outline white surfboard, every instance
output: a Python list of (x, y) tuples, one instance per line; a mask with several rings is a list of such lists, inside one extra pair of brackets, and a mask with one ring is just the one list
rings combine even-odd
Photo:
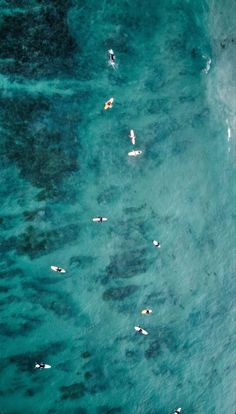
[(150, 309), (145, 309), (140, 312), (143, 314), (147, 314), (147, 315), (152, 313), (153, 311)]
[(36, 363), (35, 366), (35, 368), (42, 369), (47, 369), (51, 368), (51, 365), (45, 364), (44, 363), (44, 367), (40, 367), (40, 364)]
[(130, 132), (129, 136), (131, 140), (131, 142), (134, 146), (135, 144), (136, 137), (133, 129), (131, 129)]
[(51, 266), (51, 270), (52, 270), (59, 273), (66, 273), (66, 270), (57, 266)]
[(179, 409), (176, 409), (174, 414), (180, 414), (181, 412), (181, 408), (177, 408)]
[(128, 154), (128, 156), (134, 156), (135, 157), (143, 153), (142, 152), (141, 150), (132, 150), (134, 151), (130, 151)]
[(134, 329), (138, 332), (144, 335), (148, 335), (148, 332), (141, 328), (142, 327), (135, 326)]
[(102, 217), (96, 217), (92, 219), (94, 222), (104, 222), (108, 221), (108, 218)]

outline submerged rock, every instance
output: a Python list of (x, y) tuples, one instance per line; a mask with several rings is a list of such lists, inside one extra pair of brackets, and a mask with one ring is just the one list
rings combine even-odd
[(68, 386), (64, 386), (60, 387), (60, 389), (62, 393), (61, 399), (75, 399), (83, 397), (85, 394), (86, 389), (84, 383), (80, 382), (81, 383), (75, 383)]
[(89, 358), (93, 355), (89, 352), (89, 351), (85, 351), (81, 353), (82, 358), (86, 358), (84, 359)]
[(115, 407), (103, 406), (99, 406), (101, 407), (97, 407), (97, 413), (100, 414), (115, 414), (120, 413), (122, 412), (122, 408), (120, 407)]
[(122, 300), (127, 297), (131, 295), (137, 291), (138, 290), (138, 286), (134, 285), (127, 285), (129, 286), (114, 288), (110, 288), (106, 290), (103, 294), (103, 300), (107, 301), (112, 300)]

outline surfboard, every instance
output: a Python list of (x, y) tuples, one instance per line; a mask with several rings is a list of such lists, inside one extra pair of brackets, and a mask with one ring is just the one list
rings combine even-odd
[(161, 247), (160, 243), (156, 240), (152, 240), (154, 241), (152, 242), (155, 247), (160, 248)]
[(66, 273), (66, 270), (65, 270), (61, 268), (59, 269), (61, 269), (59, 272), (58, 267), (59, 266), (51, 266), (51, 270), (52, 270), (59, 273)]
[(131, 140), (131, 142), (134, 146), (135, 145), (135, 141), (136, 137), (133, 129), (130, 130), (130, 135), (129, 136)]
[(100, 221), (105, 222), (109, 219), (108, 218), (102, 217), (102, 221), (100, 217), (96, 217), (92, 219), (94, 222), (102, 222)]
[(135, 157), (143, 153), (142, 152), (141, 150), (132, 150), (134, 151), (130, 151), (128, 154), (128, 156), (134, 156)]
[(110, 98), (104, 105), (104, 110), (108, 110), (106, 109), (111, 108), (114, 101), (114, 98)]
[[(153, 313), (152, 312), (152, 311), (153, 310), (149, 309), (145, 309), (141, 311), (142, 314), (146, 314), (148, 315), (149, 314)], [(150, 312), (148, 313), (147, 312), (147, 310)]]
[[(144, 330), (144, 329), (137, 326), (135, 326), (134, 329), (138, 332), (144, 335), (148, 335), (148, 332)], [(140, 330), (141, 328), (141, 332)]]
[(176, 409), (174, 414), (180, 414), (181, 410), (181, 408), (177, 408), (179, 409)]

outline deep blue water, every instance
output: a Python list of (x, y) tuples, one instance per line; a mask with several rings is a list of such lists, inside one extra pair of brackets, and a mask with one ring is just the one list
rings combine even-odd
[[(1, 311), (0, 414), (116, 414), (169, 414), (181, 406), (183, 414), (234, 414), (236, 409), (235, 375), (236, 257), (235, 207), (236, 203), (236, 148), (235, 141), (236, 119), (235, 83), (236, 45), (235, 26), (236, 2), (229, 0), (112, 1), (42, 0), (0, 0), (1, 174), (1, 258), (0, 305)], [(128, 136), (131, 127), (136, 131), (137, 147), (143, 155), (132, 159), (126, 155), (132, 149)], [(116, 52), (118, 67), (114, 71), (107, 63), (107, 51), (110, 47)], [(51, 370), (34, 370), (35, 360), (53, 365)], [(147, 337), (136, 335), (133, 328), (139, 323), (150, 333)], [(65, 275), (50, 272), (52, 264), (61, 266), (68, 271)], [(104, 111), (103, 105), (113, 95), (115, 99), (112, 110)], [(108, 222), (103, 224), (91, 222), (94, 216), (108, 216)], [(153, 309), (153, 315), (143, 316), (140, 312), (145, 306)], [(162, 249), (154, 249), (152, 239), (160, 240)]]

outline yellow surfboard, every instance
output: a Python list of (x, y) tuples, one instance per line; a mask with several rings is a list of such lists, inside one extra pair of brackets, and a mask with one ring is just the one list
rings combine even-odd
[(112, 107), (113, 101), (114, 103), (114, 98), (113, 97), (109, 99), (104, 105), (104, 110), (106, 110)]

